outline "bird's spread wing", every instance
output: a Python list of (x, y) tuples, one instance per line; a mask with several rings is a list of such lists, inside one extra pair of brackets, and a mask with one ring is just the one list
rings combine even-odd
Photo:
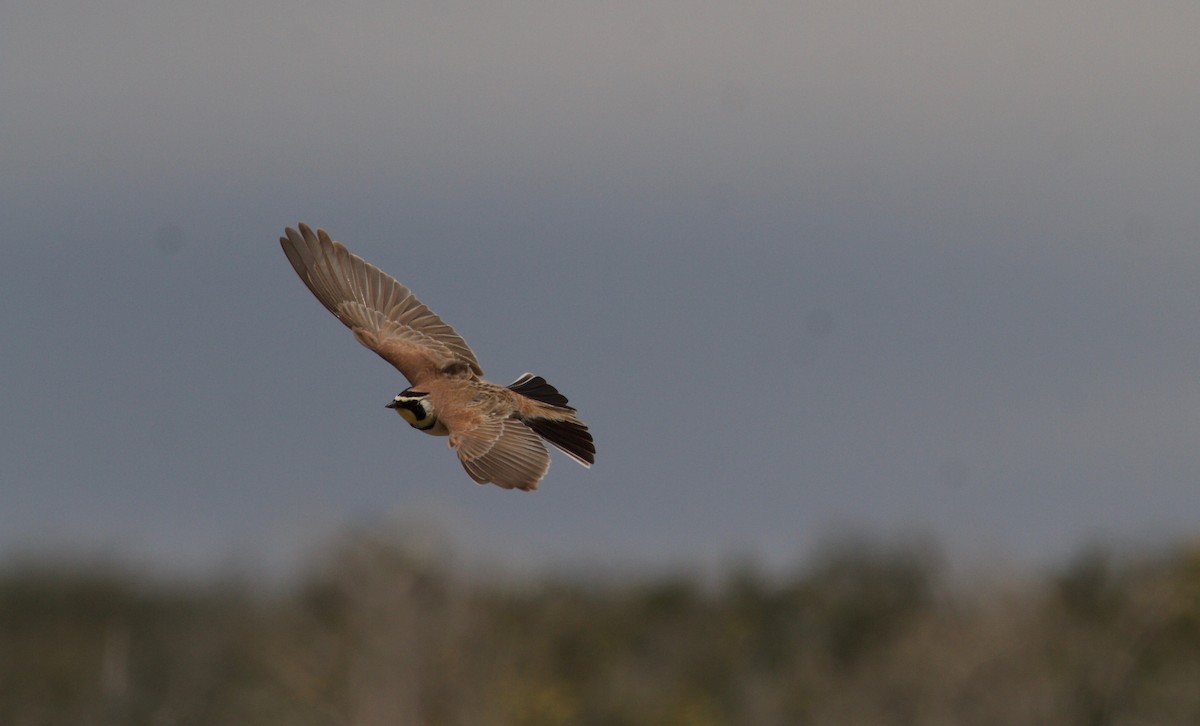
[(467, 344), (455, 331), (415, 297), (407, 287), (350, 252), (321, 229), (315, 232), (301, 223), (298, 231), (288, 228), (285, 237), (280, 238), (281, 246), (298, 275), (322, 304), (354, 332), (356, 339), (399, 369), (412, 384), (416, 385), (427, 376), (446, 374), (474, 377), (482, 375), (481, 367)]
[(516, 418), (487, 417), (474, 427), (451, 434), (451, 443), (455, 448), (465, 470), (474, 481), (481, 484), (492, 483), (506, 489), (533, 490), (547, 471), (550, 461), (547, 450), (537, 434)]

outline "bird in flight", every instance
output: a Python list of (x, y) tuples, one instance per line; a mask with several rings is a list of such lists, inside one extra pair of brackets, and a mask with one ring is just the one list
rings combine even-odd
[(287, 228), (280, 242), (286, 256), (305, 285), (327, 309), (353, 332), (355, 339), (397, 368), (411, 384), (387, 404), (413, 427), (433, 436), (449, 436), (449, 447), (455, 450), (467, 474), (478, 484), (492, 483), (506, 489), (535, 490), (551, 461), (543, 438), (586, 468), (594, 464), (595, 448), (590, 432), (563, 395), (541, 377), (527, 372), (507, 387), (485, 381), (475, 355), (458, 333), (418, 300), (407, 287), (352, 253), (320, 228), (315, 232), (303, 223), (298, 230)]

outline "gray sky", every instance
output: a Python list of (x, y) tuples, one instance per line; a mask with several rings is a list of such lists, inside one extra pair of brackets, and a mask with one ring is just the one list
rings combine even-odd
[[(432, 523), (464, 552), (516, 566), (713, 566), (750, 557), (775, 568), (799, 561), (831, 536), (929, 532), (954, 555), (1049, 563), (1094, 540), (1150, 544), (1195, 534), (1200, 505), (1200, 9), (1195, 2), (653, 2), (203, 2), (10, 0), (0, 23), (0, 211), (7, 240), (0, 269), (0, 551), (95, 551), (169, 568), (280, 567), (340, 528), (386, 519)], [(587, 472), (559, 454), (536, 496), (474, 486), (442, 441), (416, 433), (382, 405), (407, 384), (320, 307), (292, 272), (275, 239), (298, 220), (320, 227), (405, 283), (470, 342), (491, 380), (507, 382), (528, 369), (545, 376), (576, 404), (598, 440), (598, 464)]]

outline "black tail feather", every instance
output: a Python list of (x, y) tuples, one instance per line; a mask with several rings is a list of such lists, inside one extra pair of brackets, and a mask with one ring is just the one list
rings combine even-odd
[(525, 373), (514, 382), (507, 387), (512, 390), (534, 400), (554, 406), (574, 410), (568, 404), (568, 399), (542, 377), (529, 373)]
[(523, 420), (533, 431), (586, 467), (591, 466), (595, 459), (595, 446), (591, 435), (587, 427), (578, 421), (566, 420), (555, 420), (544, 418), (529, 418)]

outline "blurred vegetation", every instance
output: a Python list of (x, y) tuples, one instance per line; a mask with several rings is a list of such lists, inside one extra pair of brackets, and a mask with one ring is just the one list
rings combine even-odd
[(386, 537), (362, 536), (341, 544), (291, 588), (220, 584), (178, 586), (113, 570), (11, 565), (0, 577), (0, 724), (208, 724), (606, 724), (1022, 724), (1200, 724), (1200, 547), (1126, 560), (1095, 550), (1057, 571), (1017, 581), (978, 577), (951, 583), (928, 548), (835, 547), (794, 577), (765, 576), (737, 567), (718, 583), (678, 577), (594, 581), (473, 579)]

